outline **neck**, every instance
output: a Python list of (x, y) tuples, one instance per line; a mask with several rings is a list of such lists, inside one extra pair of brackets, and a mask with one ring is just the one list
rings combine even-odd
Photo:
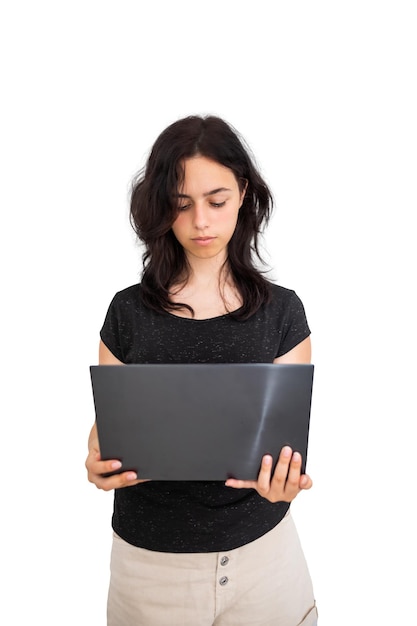
[(202, 284), (214, 283), (218, 284), (226, 278), (228, 268), (225, 255), (220, 255), (207, 259), (195, 257), (188, 255), (187, 259), (190, 270), (187, 283)]
[[(193, 310), (196, 319), (205, 319), (219, 316), (238, 309), (242, 304), (241, 296), (237, 291), (232, 278), (228, 264), (224, 264), (224, 258), (221, 263), (216, 257), (209, 259), (193, 259), (189, 264), (189, 274), (183, 281), (179, 281), (170, 289), (170, 298), (172, 302), (188, 304)], [(190, 312), (185, 309), (176, 310), (176, 315), (187, 317), (191, 316)]]

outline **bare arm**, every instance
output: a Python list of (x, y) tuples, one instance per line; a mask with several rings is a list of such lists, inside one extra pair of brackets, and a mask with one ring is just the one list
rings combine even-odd
[[(302, 461), (301, 456), (298, 452), (294, 452), (286, 445), (281, 451), (275, 470), (271, 477), (273, 458), (269, 455), (265, 455), (262, 460), (261, 467), (257, 481), (245, 481), (230, 479), (226, 481), (226, 486), (237, 488), (253, 488), (262, 496), (272, 502), (284, 501), (291, 502), (301, 490), (311, 489), (313, 482), (308, 474), (301, 474), (301, 467)], [(282, 364), (307, 364), (311, 362), (311, 342), (309, 337), (287, 353), (275, 359), (273, 363)]]
[[(136, 473), (131, 471), (125, 472), (108, 477), (102, 475), (120, 469), (121, 465), (120, 460), (101, 460), (96, 422), (91, 429), (88, 440), (88, 455), (85, 464), (88, 474), (88, 480), (97, 486), (97, 488), (108, 491), (117, 488), (134, 485), (145, 481), (137, 479)], [(99, 365), (123, 365), (123, 363), (114, 356), (101, 340), (99, 348)]]

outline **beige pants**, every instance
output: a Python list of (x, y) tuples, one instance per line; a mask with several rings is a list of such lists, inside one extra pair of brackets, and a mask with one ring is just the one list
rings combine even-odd
[(114, 534), (111, 563), (111, 576), (108, 601), (108, 626), (314, 626), (318, 623), (311, 580), (292, 517), (289, 512), (277, 527), (259, 539), (240, 548), (226, 552), (201, 554), (175, 554), (150, 551), (132, 546)]

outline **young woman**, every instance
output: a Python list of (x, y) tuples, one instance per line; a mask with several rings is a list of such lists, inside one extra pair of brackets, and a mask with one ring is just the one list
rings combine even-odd
[[(99, 364), (206, 362), (215, 363), (257, 362), (310, 363), (310, 333), (302, 303), (294, 291), (272, 283), (256, 268), (255, 257), (259, 257), (258, 238), (272, 211), (272, 195), (257, 170), (244, 141), (228, 123), (217, 117), (190, 116), (172, 124), (157, 138), (145, 167), (133, 182), (130, 213), (132, 225), (145, 247), (141, 282), (117, 293), (111, 302), (100, 335)], [(108, 626), (231, 626), (312, 626), (318, 622), (311, 580), (290, 512), (290, 504), (300, 491), (312, 487), (311, 477), (301, 474), (301, 456), (287, 447), (282, 450), (274, 472), (270, 455), (260, 459), (261, 467), (257, 481), (230, 480), (205, 482), (145, 481), (130, 471), (103, 478), (105, 474), (121, 467), (119, 460), (101, 460), (95, 424), (89, 436), (89, 452), (86, 462), (89, 480), (103, 490), (114, 490), (113, 541), (108, 608)]]

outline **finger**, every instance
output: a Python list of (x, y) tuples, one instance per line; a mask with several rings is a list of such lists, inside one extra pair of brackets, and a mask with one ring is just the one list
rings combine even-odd
[(88, 472), (88, 480), (97, 486), (97, 488), (107, 491), (132, 485), (141, 482), (145, 480), (138, 480), (136, 472), (130, 471), (115, 473), (122, 467), (122, 463), (116, 459), (102, 461), (98, 449), (92, 449), (89, 454), (86, 461), (86, 465)]
[(103, 489), (105, 491), (122, 488), (143, 482), (146, 482), (143, 480), (138, 480), (136, 472), (128, 471), (108, 477), (96, 476), (96, 480), (93, 481), (99, 489)]
[(258, 477), (257, 486), (258, 492), (262, 495), (266, 494), (270, 491), (271, 487), (271, 475), (273, 459), (271, 455), (264, 455), (261, 465), (260, 471)]
[(265, 455), (262, 460), (260, 472), (259, 472), (257, 481), (244, 481), (236, 479), (228, 479), (224, 484), (229, 487), (240, 488), (251, 488), (260, 491), (264, 492), (268, 492), (270, 488), (271, 475), (271, 471), (273, 459), (270, 455)]
[(85, 466), (88, 471), (94, 461), (100, 460), (100, 455), (98, 450), (94, 449), (90, 449), (86, 458), (85, 462)]
[(302, 458), (300, 452), (294, 452), (292, 456), (289, 468), (286, 484), (286, 488), (290, 488), (298, 492), (301, 473), (301, 466)]
[(246, 481), (235, 479), (231, 479), (231, 478), (226, 480), (225, 485), (225, 486), (234, 488), (239, 489), (247, 488), (248, 489), (256, 489), (257, 487), (257, 482), (255, 481)]
[(115, 459), (111, 460), (102, 461), (100, 458), (100, 454), (95, 452), (91, 452), (87, 458), (86, 463), (87, 470), (92, 474), (102, 475), (111, 473), (116, 471), (120, 469), (122, 465), (120, 461)]
[(300, 478), (299, 484), (299, 488), (304, 490), (308, 490), (309, 489), (313, 486), (313, 482), (310, 476), (306, 474), (302, 474)]
[(284, 446), (281, 451), (275, 470), (272, 480), (273, 485), (276, 488), (283, 489), (285, 485), (287, 478), (290, 464), (292, 456), (292, 449), (288, 446)]

